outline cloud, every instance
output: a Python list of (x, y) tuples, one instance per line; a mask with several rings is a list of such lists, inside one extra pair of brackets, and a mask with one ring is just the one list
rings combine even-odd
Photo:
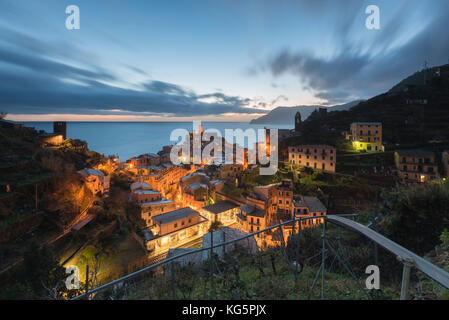
[[(429, 4), (411, 0), (403, 3), (396, 11), (388, 21), (384, 21), (380, 31), (375, 31), (367, 36), (359, 31), (354, 32), (354, 17), (358, 11), (365, 8), (352, 2), (346, 3), (333, 1), (334, 11), (339, 13), (344, 12), (342, 16), (336, 16), (329, 24), (329, 28), (335, 29), (334, 38), (337, 44), (331, 54), (325, 56), (319, 51), (292, 50), (286, 49), (280, 50), (265, 61), (250, 68), (252, 76), (262, 72), (267, 72), (277, 78), (285, 74), (290, 74), (298, 77), (304, 89), (309, 90), (318, 98), (326, 100), (330, 103), (339, 103), (355, 99), (367, 98), (390, 89), (393, 85), (409, 75), (421, 69), (426, 59), (432, 65), (444, 64), (448, 62), (449, 44), (449, 38), (442, 30), (446, 29), (449, 18), (449, 2), (444, 0), (436, 0)], [(324, 4), (331, 5), (328, 0), (311, 1), (307, 6), (313, 15), (313, 8), (325, 8)], [(417, 16), (420, 11), (427, 13), (423, 16)]]
[[(78, 114), (118, 114), (177, 116), (197, 116), (218, 115), (227, 113), (244, 114), (266, 113), (266, 110), (250, 107), (251, 99), (234, 96), (228, 96), (220, 92), (198, 95), (194, 91), (179, 85), (156, 80), (147, 80), (137, 84), (127, 83), (111, 71), (96, 64), (90, 59), (81, 57), (92, 57), (88, 52), (83, 54), (80, 50), (69, 45), (59, 46), (47, 43), (13, 30), (1, 29), (0, 36), (0, 102), (0, 109), (11, 114), (22, 114), (26, 113), (41, 114), (55, 113)], [(146, 72), (135, 66), (127, 65), (127, 68), (144, 76)]]

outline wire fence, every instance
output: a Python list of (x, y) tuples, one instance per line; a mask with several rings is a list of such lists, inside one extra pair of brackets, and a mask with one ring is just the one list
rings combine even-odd
[[(441, 290), (439, 286), (435, 289), (435, 281), (445, 288), (449, 288), (449, 273), (441, 269), (377, 233), (348, 218), (356, 219), (356, 214), (347, 215), (303, 217), (283, 222), (258, 231), (228, 240), (224, 238), (219, 241), (214, 240), (214, 233), (210, 233), (209, 244), (197, 249), (189, 249), (103, 285), (86, 291), (72, 299), (131, 299), (145, 297), (149, 299), (250, 299), (259, 298), (278, 299), (283, 296), (295, 299), (379, 299), (396, 298), (399, 293), (401, 299), (410, 299), (410, 280), (416, 280), (417, 286), (415, 298), (425, 298), (422, 293), (430, 290)], [(390, 291), (369, 290), (360, 275), (365, 273), (367, 264), (381, 266), (387, 270), (384, 277), (388, 283), (401, 283), (401, 287), (396, 289), (394, 284)], [(275, 248), (253, 249), (249, 242), (261, 239), (264, 235), (278, 236), (280, 245)], [(323, 222), (313, 228), (300, 228), (310, 220)], [(283, 235), (288, 229), (290, 233), (286, 243)], [(248, 286), (248, 281), (254, 285)]]

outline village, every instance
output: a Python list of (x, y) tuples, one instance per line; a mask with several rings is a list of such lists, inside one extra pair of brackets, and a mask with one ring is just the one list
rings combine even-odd
[[(259, 231), (274, 225), (295, 219), (319, 217), (328, 214), (328, 198), (297, 193), (295, 184), (301, 184), (299, 177), (304, 177), (316, 172), (332, 177), (346, 175), (338, 172), (338, 157), (341, 152), (336, 146), (317, 144), (286, 144), (281, 142), (301, 135), (301, 116), (298, 112), (294, 120), (295, 128), (291, 130), (279, 130), (281, 164), (295, 179), (282, 179), (278, 182), (253, 186), (244, 194), (236, 195), (233, 189), (237, 190), (246, 176), (258, 170), (259, 166), (248, 164), (248, 149), (245, 147), (245, 159), (243, 163), (224, 164), (220, 165), (209, 164), (172, 164), (170, 158), (171, 146), (165, 146), (157, 154), (147, 153), (121, 162), (116, 158), (107, 158), (107, 166), (113, 169), (114, 174), (119, 173), (127, 177), (129, 184), (129, 201), (135, 203), (140, 209), (140, 215), (145, 224), (141, 231), (141, 237), (135, 237), (147, 251), (148, 262), (155, 262), (180, 252), (176, 248), (188, 249), (203, 244), (210, 233), (221, 229), (232, 238)], [(447, 151), (442, 152), (438, 160), (436, 153), (420, 149), (394, 150), (389, 166), (382, 165), (369, 167), (368, 176), (389, 183), (422, 183), (436, 179), (445, 179), (449, 173), (449, 155)], [(342, 156), (363, 156), (372, 157), (383, 154), (385, 150), (382, 133), (383, 129), (381, 122), (353, 122), (346, 131), (341, 132), (342, 141), (353, 148), (352, 153)], [(301, 225), (288, 225), (275, 231), (254, 234), (255, 245), (260, 249), (285, 245), (289, 236), (303, 229), (318, 227), (322, 222), (322, 218), (304, 220)], [(111, 181), (110, 176), (98, 168), (88, 168), (78, 172), (93, 194), (108, 196)], [(266, 149), (270, 150), (269, 130), (267, 130)], [(316, 111), (321, 117), (326, 115), (326, 109), (320, 109)], [(338, 213), (353, 213), (340, 210)], [(359, 176), (368, 173), (362, 171)], [(201, 136), (204, 129), (201, 125)], [(58, 129), (62, 124), (55, 125)], [(186, 160), (180, 153), (179, 157)]]
[[(252, 145), (244, 145), (221, 138), (220, 148), (208, 157), (203, 157), (213, 143), (208, 135), (212, 122), (186, 131), (186, 141), (194, 141), (193, 145), (178, 149), (173, 145), (162, 146), (160, 151), (122, 159), (115, 155), (106, 156), (89, 149), (85, 141), (68, 138), (66, 121), (53, 122), (53, 132), (39, 131), (18, 122), (0, 120), (5, 144), (2, 171), (5, 180), (0, 186), (2, 200), (2, 263), (0, 273), (5, 281), (15, 276), (17, 271), (26, 266), (30, 253), (50, 247), (61, 267), (77, 266), (81, 280), (88, 275), (95, 278), (95, 287), (182, 254), (181, 264), (200, 264), (209, 261), (209, 253), (195, 250), (246, 237), (240, 244), (253, 255), (291, 246), (297, 234), (321, 233), (325, 216), (354, 214), (373, 229), (391, 218), (398, 191), (420, 190), (417, 185), (436, 194), (432, 188), (443, 188), (449, 175), (449, 153), (443, 126), (440, 131), (416, 130), (416, 124), (423, 120), (420, 128), (439, 126), (439, 119), (424, 116), (423, 106), (438, 108), (438, 103), (428, 98), (420, 85), (407, 85), (355, 106), (349, 111), (330, 112), (326, 107), (318, 107), (304, 121), (299, 111), (290, 120), (290, 129), (265, 129), (265, 139)], [(433, 240), (426, 242), (413, 241), (407, 219), (396, 223), (400, 231), (407, 224), (406, 234), (385, 228), (384, 233), (426, 252), (435, 244), (436, 234), (429, 233)], [(260, 161), (260, 151), (265, 158), (277, 155), (275, 174), (263, 175), (261, 170), (273, 164)], [(428, 81), (447, 75), (448, 66), (442, 66)], [(312, 238), (304, 238), (304, 245), (313, 247)], [(225, 247), (213, 251), (224, 258)], [(384, 109), (378, 117), (372, 106)], [(195, 157), (195, 148), (199, 149), (200, 158)], [(228, 158), (227, 150), (233, 150), (232, 157)], [(273, 137), (273, 132), (277, 132), (277, 142)], [(421, 249), (421, 243), (428, 243)]]

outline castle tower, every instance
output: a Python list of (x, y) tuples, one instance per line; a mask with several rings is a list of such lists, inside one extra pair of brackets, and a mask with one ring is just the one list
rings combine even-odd
[(297, 112), (295, 116), (295, 131), (298, 132), (300, 131), (301, 121), (301, 113), (299, 112)]
[(55, 133), (62, 134), (64, 141), (67, 137), (67, 133), (66, 135), (67, 129), (66, 131), (67, 126), (66, 122), (60, 121), (53, 123), (53, 132)]

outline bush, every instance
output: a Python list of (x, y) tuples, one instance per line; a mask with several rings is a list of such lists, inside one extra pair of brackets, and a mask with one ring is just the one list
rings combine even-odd
[(447, 226), (447, 218), (449, 215), (449, 183), (432, 182), (427, 184), (398, 186), (391, 191), (381, 194), (387, 203), (387, 205), (391, 210), (392, 214), (386, 217), (382, 223), (384, 230), (386, 236), (392, 240), (421, 255), (433, 249), (439, 242), (445, 226)]
[(443, 244), (449, 244), (449, 231), (446, 229), (445, 228), (440, 236), (440, 239)]

